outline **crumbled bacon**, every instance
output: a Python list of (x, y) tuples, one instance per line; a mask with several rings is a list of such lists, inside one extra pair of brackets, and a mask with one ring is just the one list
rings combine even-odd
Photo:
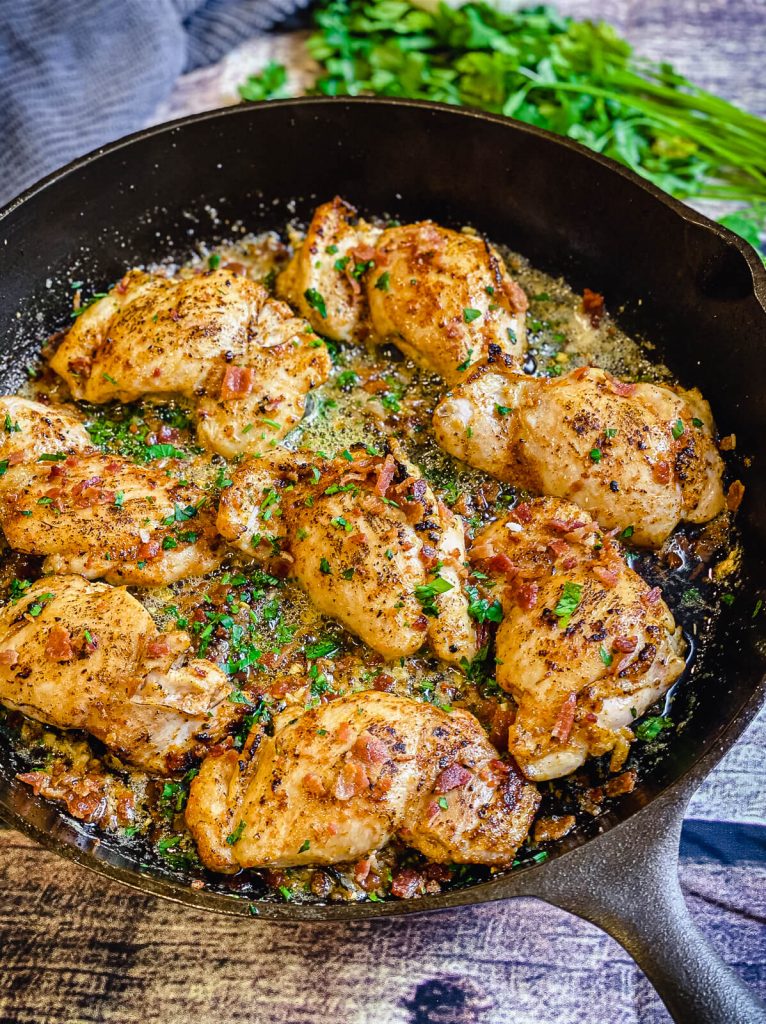
[(19, 658), (18, 651), (11, 649), (0, 650), (0, 665), (9, 666), (13, 666), (18, 662)]
[(512, 512), (512, 517), (521, 523), (527, 524), (531, 522), (533, 518), (533, 513), (528, 503), (524, 502), (517, 505)]
[(613, 393), (621, 397), (629, 397), (633, 395), (637, 386), (635, 383), (630, 383), (622, 381), (616, 378), (610, 377), (608, 381), (608, 386)]
[(576, 819), (574, 815), (569, 815), (545, 817), (537, 820), (534, 827), (534, 842), (539, 843), (553, 841), (563, 838), (576, 825)]
[(510, 307), (513, 312), (525, 312), (528, 308), (528, 298), (526, 294), (519, 284), (509, 278), (503, 278), (502, 289), (508, 301)]
[(439, 559), (438, 553), (435, 548), (428, 544), (423, 544), (420, 553), (420, 559), (428, 569), (436, 565)]
[(548, 550), (552, 553), (555, 558), (560, 558), (570, 553), (570, 546), (563, 538), (549, 542), (547, 546)]
[(365, 730), (360, 734), (352, 748), (353, 754), (361, 761), (373, 765), (380, 765), (388, 758), (389, 752), (385, 743)]
[(344, 744), (349, 742), (353, 734), (353, 730), (351, 724), (347, 722), (342, 722), (336, 731), (336, 738), (339, 743)]
[(137, 554), (137, 561), (151, 560), (159, 555), (161, 548), (159, 541), (155, 540), (143, 543), (138, 547)]
[(378, 474), (374, 490), (379, 496), (384, 497), (393, 479), (396, 472), (396, 462), (393, 457), (389, 454), (385, 459)]
[(629, 653), (634, 652), (638, 644), (638, 638), (634, 636), (632, 637), (622, 636), (614, 639), (613, 644), (613, 649), (621, 653)]
[(53, 776), (41, 771), (34, 771), (16, 775), (19, 780), (31, 786), (36, 795), (41, 795), (48, 799), (63, 801), (71, 815), (79, 820), (95, 823), (102, 819), (107, 809), (106, 793), (107, 781), (103, 776), (87, 774), (82, 775), (71, 772), (66, 772)]
[(147, 646), (147, 655), (151, 658), (160, 658), (165, 656), (170, 653), (170, 646), (168, 640), (164, 637), (159, 637), (149, 642)]
[(254, 369), (247, 367), (227, 366), (220, 389), (220, 399), (224, 401), (243, 398), (250, 394), (254, 388), (255, 380)]
[(518, 571), (516, 566), (508, 556), (501, 552), (490, 556), (487, 562), (488, 566), (491, 571), (499, 573), (507, 577), (512, 578), (516, 575)]
[(321, 778), (317, 773), (307, 773), (303, 779), (303, 788), (310, 794), (316, 796), (321, 796), (325, 795), (326, 791), (325, 787)]
[(516, 603), (524, 610), (531, 610), (536, 606), (539, 592), (539, 584), (532, 582), (523, 583), (516, 587), (515, 592)]
[(649, 606), (657, 603), (661, 596), (661, 591), (659, 587), (655, 586), (645, 593), (641, 595), (641, 600), (644, 605)]
[(574, 722), (575, 714), (577, 703), (577, 693), (571, 692), (564, 701), (557, 715), (551, 734), (556, 739), (562, 743), (566, 743), (570, 735)]
[(381, 673), (372, 680), (372, 688), (381, 692), (392, 692), (395, 687), (395, 681), (394, 677), (387, 673)]
[(367, 878), (370, 873), (371, 867), (371, 861), (368, 857), (357, 862), (354, 867), (354, 877), (356, 882), (361, 885)]
[(346, 801), (369, 789), (369, 779), (363, 765), (356, 761), (350, 761), (345, 763), (335, 782), (333, 794), (337, 800)]
[(393, 896), (404, 899), (408, 899), (413, 898), (416, 894), (424, 892), (425, 887), (424, 877), (421, 874), (410, 868), (403, 868), (397, 872), (392, 881), (390, 892)]
[(635, 770), (630, 769), (615, 777), (608, 780), (604, 788), (607, 796), (614, 797), (630, 793), (634, 791), (637, 781), (637, 774)]
[(563, 534), (570, 534), (580, 529), (586, 525), (582, 520), (565, 520), (554, 518), (547, 521), (546, 526), (555, 532)]
[(731, 451), (736, 449), (736, 435), (733, 433), (722, 438), (721, 439), (718, 446), (721, 451)]
[(472, 777), (472, 773), (467, 769), (457, 763), (453, 764), (442, 770), (435, 780), (433, 789), (435, 793), (445, 793), (465, 785), (469, 782)]
[(739, 480), (735, 480), (729, 487), (726, 497), (726, 502), (727, 508), (731, 511), (735, 511), (740, 507), (745, 491), (744, 485)]
[(70, 632), (62, 625), (58, 623), (51, 627), (46, 641), (45, 650), (46, 657), (51, 661), (64, 662), (71, 661), (74, 657), (74, 650), (72, 646)]
[(618, 573), (616, 569), (610, 569), (604, 566), (598, 565), (593, 567), (593, 574), (607, 589), (611, 589), (616, 586), (618, 579)]
[(412, 627), (415, 631), (422, 632), (426, 632), (428, 628), (428, 620), (426, 616), (421, 614), (414, 619), (412, 623)]
[(605, 312), (605, 304), (603, 295), (586, 287), (583, 292), (582, 305), (582, 310), (589, 318), (590, 322), (593, 327), (598, 327), (602, 320)]

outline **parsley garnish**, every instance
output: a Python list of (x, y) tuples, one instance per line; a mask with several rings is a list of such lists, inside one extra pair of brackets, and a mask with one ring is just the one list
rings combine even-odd
[(414, 591), (414, 595), (421, 605), (424, 614), (433, 617), (438, 617), (439, 613), (436, 603), (437, 596), (453, 589), (454, 585), (442, 577), (437, 573), (431, 582), (416, 587)]
[(326, 319), (327, 313), (325, 300), (321, 293), (315, 289), (309, 288), (304, 292), (304, 296), (309, 306), (317, 311), (323, 319)]
[(563, 586), (562, 591), (557, 604), (554, 609), (554, 614), (559, 618), (559, 625), (561, 629), (567, 629), (572, 616), (579, 606), (582, 598), (582, 585), (570, 582), (566, 582)]

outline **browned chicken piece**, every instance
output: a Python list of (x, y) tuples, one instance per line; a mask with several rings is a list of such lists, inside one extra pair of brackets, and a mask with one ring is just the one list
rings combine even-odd
[(82, 424), (70, 413), (12, 396), (0, 398), (0, 421), (11, 428), (0, 432), (0, 496), (0, 525), (11, 548), (22, 552), (45, 556), (44, 572), (76, 572), (89, 578), (104, 577), (108, 582), (158, 586), (211, 571), (220, 565), (227, 551), (215, 528), (215, 512), (208, 506), (205, 493), (166, 474), (161, 464), (139, 466), (122, 457), (95, 451)]
[(479, 533), (470, 551), (471, 562), (495, 584), (490, 593), (501, 602), (504, 615), (497, 632), (497, 682), (515, 698), (519, 708), (509, 734), (509, 749), (527, 776), (537, 782), (565, 775), (579, 767), (587, 757), (612, 752), (612, 770), (620, 769), (633, 737), (629, 725), (661, 697), (684, 670), (685, 642), (658, 588), (651, 588), (627, 565), (618, 543), (601, 533), (589, 515), (571, 503), (550, 497), (523, 503)]
[(458, 385), (437, 405), (433, 422), (437, 441), (446, 451), (474, 467), (531, 492), (567, 498), (592, 514), (604, 529), (626, 530), (635, 545), (659, 547), (680, 521), (704, 523), (723, 511), (722, 462), (714, 442), (714, 427), (709, 407), (697, 390), (688, 391), (650, 383), (625, 383), (600, 368), (580, 368), (558, 379), (532, 378), (500, 358), (476, 368), (464, 383)]
[(374, 245), (381, 232), (358, 217), (356, 209), (338, 197), (324, 204), (316, 209), (304, 240), (285, 269), (277, 279), (277, 294), (289, 302), (321, 334), (337, 341), (350, 342), (360, 335), (366, 315), (366, 304), (361, 279), (368, 270), (374, 274), (374, 268), (369, 265), (376, 257)]
[(326, 349), (305, 321), (295, 316), (286, 304), (270, 299), (265, 287), (222, 268), (190, 277), (174, 278), (133, 270), (77, 318), (50, 361), (53, 369), (66, 381), (74, 398), (96, 403), (118, 400), (126, 403), (144, 396), (177, 395), (199, 400), (197, 430), (200, 443), (229, 458), (248, 451), (258, 451), (287, 434), (303, 417), (308, 392), (326, 380), (332, 363)]
[(449, 382), (457, 381), (470, 365), (493, 352), (522, 355), (526, 347), (525, 313), (528, 304), (526, 294), (510, 277), (501, 258), (482, 237), (448, 230), (429, 221), (387, 229), (376, 242), (376, 270), (365, 277), (373, 333), (380, 342), (392, 342), (421, 367), (436, 372)]
[(232, 689), (224, 673), (214, 663), (189, 657), (190, 639), (186, 632), (159, 633), (149, 613), (124, 589), (87, 581), (76, 575), (51, 576), (32, 585), (19, 599), (0, 609), (0, 703), (59, 729), (85, 729), (123, 759), (143, 769), (164, 774), (179, 769), (201, 743), (222, 739), (237, 717), (237, 708), (228, 698)]
[(468, 614), (468, 601), (462, 587), (466, 579), (464, 534), (461, 522), (437, 499), (416, 468), (394, 455), (369, 455), (361, 446), (332, 461), (304, 453), (278, 452), (259, 460), (247, 460), (233, 473), (233, 485), (222, 494), (217, 523), (220, 533), (241, 551), (281, 572), (295, 577), (322, 613), (335, 618), (388, 660), (413, 654), (428, 642), (436, 655), (446, 661), (457, 663), (476, 654), (476, 632)]
[(356, 860), (383, 848), (394, 836), (436, 861), (509, 866), (528, 832), (540, 798), (535, 787), (525, 782), (511, 763), (502, 763), (477, 720), (463, 709), (447, 713), (430, 705), (387, 693), (368, 691), (345, 696), (297, 716), (294, 709), (284, 712), (275, 722), (274, 736), (252, 735), (242, 754), (233, 751), (206, 758), (192, 786), (185, 817), (204, 864), (216, 871), (235, 872), (242, 868), (329, 864)]

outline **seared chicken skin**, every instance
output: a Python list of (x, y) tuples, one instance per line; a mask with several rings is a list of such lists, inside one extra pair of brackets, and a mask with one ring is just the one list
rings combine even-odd
[(246, 461), (233, 473), (233, 485), (222, 494), (217, 523), (221, 535), (247, 555), (277, 566), (297, 579), (321, 612), (338, 620), (388, 660), (413, 654), (428, 641), (435, 654), (446, 661), (457, 663), (476, 654), (476, 637), (462, 585), (466, 578), (464, 533), (460, 521), (441, 504), (415, 468), (393, 456), (368, 456), (363, 448), (333, 460), (289, 452), (274, 453), (263, 459)]
[(276, 286), (277, 294), (289, 302), (321, 334), (337, 341), (351, 342), (360, 334), (366, 311), (363, 285), (359, 282), (368, 269), (368, 261), (375, 259), (374, 245), (381, 232), (357, 217), (355, 208), (337, 197), (316, 209), (305, 238), (286, 268), (278, 277)]
[[(525, 314), (528, 304), (526, 294), (509, 276), (501, 258), (483, 238), (443, 228), (429, 221), (387, 229), (376, 242), (376, 270), (366, 277), (372, 331), (379, 342), (392, 342), (420, 366), (437, 373), (449, 382), (457, 381), (467, 367), (492, 352), (519, 355), (526, 349)], [(380, 282), (379, 270), (385, 271), (387, 278)]]
[(192, 785), (185, 817), (204, 864), (216, 871), (231, 872), (250, 867), (283, 867), (352, 861), (376, 852), (395, 836), (437, 862), (479, 863), (506, 867), (526, 836), (540, 799), (535, 787), (523, 781), (513, 765), (501, 762), (478, 721), (464, 710), (447, 713), (432, 706), (388, 693), (369, 691), (345, 696), (296, 717), (294, 710), (284, 712), (275, 722), (274, 735), (257, 734), (241, 754), (235, 751), (207, 757)]
[(652, 589), (626, 563), (619, 545), (600, 531), (589, 515), (571, 503), (545, 497), (521, 505), (477, 534), (469, 558), (495, 585), (491, 592), (502, 604), (504, 616), (496, 634), (498, 684), (513, 695), (519, 707), (509, 734), (509, 749), (527, 776), (536, 781), (564, 776), (579, 767), (588, 756), (598, 756), (611, 750), (613, 769), (621, 767), (633, 736), (629, 725), (663, 695), (683, 671), (685, 643), (657, 587)]
[(185, 632), (160, 634), (146, 609), (125, 590), (71, 576), (51, 576), (32, 585), (18, 600), (0, 609), (0, 702), (35, 719), (65, 730), (83, 728), (123, 759), (150, 772), (164, 773), (177, 769), (202, 741), (222, 739), (237, 716), (237, 707), (227, 699), (232, 689), (224, 673), (211, 662), (188, 657), (190, 638)]
[(271, 299), (263, 286), (222, 269), (186, 278), (168, 278), (132, 269), (108, 294), (85, 310), (72, 325), (49, 363), (67, 383), (74, 397), (98, 404), (114, 400), (126, 402), (145, 396), (176, 395), (197, 399), (197, 431), (200, 444), (230, 458), (247, 451), (258, 451), (287, 434), (302, 418), (309, 390), (327, 380), (331, 364), (328, 353), (303, 319), (297, 318), (285, 304)]
[(567, 498), (592, 514), (604, 529), (628, 530), (632, 543), (642, 546), (660, 546), (680, 521), (704, 523), (723, 510), (725, 502), (721, 479), (723, 468), (713, 437), (714, 429), (710, 409), (699, 393), (647, 383), (625, 383), (599, 368), (580, 368), (558, 379), (532, 378), (499, 359), (476, 368), (467, 379), (442, 399), (435, 411), (433, 423), (438, 443), (449, 453), (498, 478), (535, 493)]
[(69, 413), (13, 396), (0, 399), (0, 423), (7, 427), (0, 434), (0, 508), (0, 524), (10, 546), (18, 551), (45, 556), (44, 572), (76, 572), (89, 578), (103, 577), (109, 582), (160, 586), (192, 575), (203, 575), (218, 567), (227, 553), (215, 529), (214, 516), (201, 489), (180, 483), (157, 466), (139, 466), (120, 456), (105, 454), (93, 448), (85, 428)]
[(428, 221), (380, 230), (359, 219), (354, 208), (338, 197), (316, 209), (305, 239), (277, 283), (277, 291), (305, 317), (319, 333), (340, 341), (349, 341), (366, 334), (379, 343), (392, 342), (421, 367), (437, 372), (448, 381), (456, 381), (467, 367), (492, 351), (519, 354), (525, 350), (525, 313), (528, 303), (523, 290), (510, 278), (500, 256), (480, 237), (448, 230)]

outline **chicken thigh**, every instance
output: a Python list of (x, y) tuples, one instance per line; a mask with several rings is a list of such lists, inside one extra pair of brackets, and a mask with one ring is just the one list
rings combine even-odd
[(201, 575), (219, 567), (226, 553), (204, 493), (194, 486), (183, 484), (156, 466), (139, 466), (122, 457), (95, 451), (82, 424), (67, 412), (11, 396), (0, 399), (0, 420), (11, 428), (0, 433), (0, 525), (10, 546), (18, 551), (45, 556), (44, 572), (77, 572), (89, 578), (103, 577), (110, 582), (160, 586), (193, 575)]
[(227, 699), (232, 689), (224, 673), (210, 661), (189, 658), (190, 638), (183, 632), (160, 634), (146, 609), (124, 589), (87, 581), (76, 575), (49, 577), (30, 586), (18, 600), (0, 609), (0, 703), (59, 729), (85, 729), (126, 761), (151, 772), (164, 773), (178, 769), (201, 742), (221, 740), (237, 716), (237, 707)]
[(600, 531), (589, 515), (571, 503), (544, 497), (521, 505), (479, 533), (470, 551), (470, 561), (494, 583), (491, 593), (500, 600), (504, 615), (497, 632), (497, 683), (513, 695), (519, 707), (509, 734), (509, 749), (526, 775), (537, 782), (571, 773), (589, 757), (611, 752), (614, 771), (621, 766), (633, 736), (629, 726), (666, 692), (684, 669), (684, 641), (658, 588), (651, 588), (626, 563), (618, 544)]
[(222, 269), (183, 278), (169, 278), (132, 269), (109, 293), (81, 313), (50, 360), (52, 368), (67, 382), (73, 397), (91, 402), (130, 401), (144, 396), (175, 395), (198, 399), (197, 433), (201, 444), (227, 457), (264, 448), (264, 442), (279, 440), (301, 420), (309, 391), (327, 379), (331, 364), (327, 351), (305, 321), (295, 316), (286, 304), (272, 300), (263, 286)]
[(352, 342), (360, 333), (365, 315), (365, 303), (361, 278), (371, 268), (368, 262), (375, 259), (374, 245), (381, 232), (357, 217), (356, 208), (337, 197), (316, 209), (305, 238), (286, 268), (277, 279), (277, 294), (289, 302), (321, 334), (337, 341)]
[(322, 614), (331, 615), (387, 659), (414, 654), (427, 640), (436, 654), (445, 661), (457, 663), (476, 654), (476, 633), (468, 614), (468, 601), (462, 588), (466, 578), (464, 533), (460, 522), (434, 495), (415, 467), (392, 455), (368, 455), (362, 447), (333, 460), (289, 452), (274, 453), (265, 459), (245, 461), (233, 474), (233, 485), (222, 494), (217, 523), (220, 533), (241, 551), (264, 562), (281, 564), (282, 572), (295, 576)]
[[(483, 238), (443, 228), (429, 221), (387, 229), (376, 242), (376, 271), (365, 277), (372, 329), (379, 342), (392, 342), (417, 364), (437, 373), (449, 382), (456, 381), (469, 366), (491, 352), (521, 355), (526, 347), (525, 314), (528, 305), (525, 293), (509, 276), (502, 260)], [(381, 282), (380, 269), (386, 274)]]
[(534, 493), (567, 498), (594, 515), (603, 528), (627, 531), (638, 546), (660, 546), (681, 520), (702, 524), (723, 510), (722, 463), (714, 442), (712, 415), (701, 394), (649, 383), (625, 383), (599, 368), (580, 368), (558, 379), (532, 378), (500, 358), (476, 368), (468, 378), (443, 398), (435, 410), (433, 422), (438, 443), (450, 454), (498, 478)]
[(277, 718), (273, 737), (260, 733), (241, 755), (235, 751), (207, 757), (191, 787), (185, 817), (204, 864), (216, 871), (233, 872), (245, 867), (283, 867), (352, 861), (381, 849), (394, 835), (436, 862), (478, 863), (507, 867), (526, 836), (540, 799), (536, 788), (523, 780), (511, 763), (502, 763), (477, 720), (465, 710), (446, 711), (385, 692), (368, 691), (350, 694), (295, 717), (294, 709)]

